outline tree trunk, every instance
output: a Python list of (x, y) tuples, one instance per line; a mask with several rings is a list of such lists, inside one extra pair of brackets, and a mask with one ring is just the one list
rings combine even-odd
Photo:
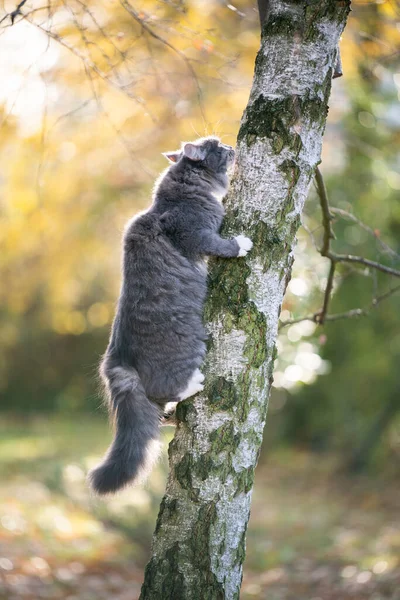
[(246, 259), (218, 259), (210, 262), (209, 297), (205, 312), (210, 336), (206, 368), (205, 395), (180, 403), (178, 410), (179, 425), (169, 449), (170, 473), (153, 540), (152, 557), (146, 569), (140, 600), (218, 600), (239, 598), (254, 472), (261, 445), (273, 370), (279, 312), (293, 263), (293, 248), (303, 206), (315, 168), (319, 162), (337, 46), (350, 6), (350, 1), (322, 0), (271, 0), (268, 19), (263, 25), (261, 47), (257, 56), (252, 91), (238, 134), (235, 172), (225, 204), (227, 211), (223, 232), (225, 236), (246, 233), (254, 242), (254, 247)]

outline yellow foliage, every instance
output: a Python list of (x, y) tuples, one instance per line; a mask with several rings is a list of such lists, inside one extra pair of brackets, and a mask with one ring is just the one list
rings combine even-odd
[[(221, 135), (227, 142), (234, 143), (242, 112), (249, 95), (259, 37), (258, 17), (253, 6), (243, 0), (232, 6), (218, 2), (168, 3), (145, 0), (136, 13), (125, 9), (126, 2), (52, 2), (51, 29), (45, 10), (32, 13), (2, 34), (5, 87), (0, 96), (2, 108), (2, 156), (0, 253), (0, 300), (6, 311), (3, 329), (9, 326), (7, 314), (19, 316), (36, 307), (42, 326), (61, 334), (80, 335), (89, 328), (103, 327), (111, 321), (119, 283), (121, 234), (125, 220), (149, 204), (153, 180), (166, 164), (161, 152), (178, 147), (180, 141), (211, 133)], [(342, 54), (346, 79), (350, 83), (358, 77), (359, 63), (378, 61), (400, 44), (393, 2), (355, 2), (353, 15), (342, 39)], [(398, 179), (391, 175), (390, 185), (398, 190)]]

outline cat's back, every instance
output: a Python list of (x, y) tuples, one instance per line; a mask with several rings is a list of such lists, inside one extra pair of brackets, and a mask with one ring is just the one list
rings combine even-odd
[(154, 363), (161, 369), (181, 353), (187, 354), (190, 348), (200, 348), (203, 354), (205, 333), (202, 323), (202, 312), (206, 291), (206, 274), (202, 272), (190, 261), (180, 254), (164, 234), (159, 216), (148, 212), (132, 220), (127, 226), (124, 237), (123, 282), (108, 352), (119, 355), (124, 361), (135, 366), (146, 385), (151, 381)]
[(131, 283), (137, 284), (142, 283), (153, 289), (157, 281), (178, 280), (182, 284), (190, 285), (197, 282), (205, 286), (204, 276), (192, 261), (188, 260), (172, 243), (166, 232), (164, 217), (157, 212), (148, 211), (131, 220), (126, 228), (124, 236), (124, 256), (123, 265), (124, 277), (128, 279), (135, 278)]
[(200, 316), (206, 292), (206, 273), (200, 270), (196, 265), (181, 254), (164, 233), (160, 216), (154, 213), (149, 212), (141, 215), (130, 222), (126, 230), (124, 238), (123, 284), (121, 295), (125, 308), (131, 322), (145, 320), (157, 322), (165, 321), (178, 314), (195, 315)]

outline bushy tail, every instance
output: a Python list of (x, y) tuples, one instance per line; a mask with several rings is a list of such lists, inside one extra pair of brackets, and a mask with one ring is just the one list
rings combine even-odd
[(114, 420), (115, 434), (114, 439), (108, 450), (103, 462), (89, 473), (89, 481), (94, 491), (99, 494), (113, 493), (131, 483), (143, 479), (147, 475), (158, 456), (160, 444), (158, 440), (159, 436), (160, 412), (158, 406), (148, 400), (138, 374), (134, 368), (119, 366), (108, 366), (106, 358), (102, 368), (102, 375), (108, 389), (110, 412)]

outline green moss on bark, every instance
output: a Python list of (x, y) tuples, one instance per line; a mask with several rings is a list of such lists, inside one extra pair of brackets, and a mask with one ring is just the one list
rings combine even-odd
[(267, 354), (266, 334), (267, 326), (265, 315), (259, 312), (253, 302), (249, 302), (247, 310), (244, 309), (238, 321), (238, 327), (246, 333), (246, 343), (244, 349), (244, 355), (248, 359), (248, 363), (253, 368), (257, 369), (265, 362)]
[(207, 395), (209, 405), (211, 409), (215, 409), (219, 411), (228, 411), (238, 404), (239, 397), (237, 388), (233, 383), (222, 377), (218, 377), (214, 378), (210, 378), (211, 380), (206, 382), (205, 391)]
[(240, 472), (237, 477), (236, 480), (237, 485), (236, 490), (236, 495), (243, 493), (248, 493), (252, 489), (254, 481), (254, 468), (253, 466)]
[[(230, 315), (233, 320), (230, 327), (232, 327), (240, 307), (247, 302), (247, 287), (246, 280), (250, 272), (250, 267), (243, 262), (240, 258), (227, 261), (212, 261), (208, 285), (208, 294), (209, 300), (205, 308), (204, 317), (206, 321), (211, 321), (215, 316), (215, 310), (212, 308), (218, 306), (220, 311), (228, 315), (228, 321)], [(227, 324), (229, 330), (229, 322)]]
[(243, 121), (238, 134), (238, 141), (245, 140), (250, 147), (258, 138), (269, 138), (274, 154), (279, 155), (284, 148), (293, 152), (297, 158), (303, 146), (301, 136), (293, 128), (296, 123), (306, 121), (318, 125), (323, 129), (325, 125), (328, 108), (325, 99), (330, 90), (331, 71), (329, 76), (320, 87), (317, 83), (312, 96), (309, 92), (306, 96), (294, 95), (284, 98), (267, 98), (261, 93), (250, 106), (246, 113), (246, 117)]

